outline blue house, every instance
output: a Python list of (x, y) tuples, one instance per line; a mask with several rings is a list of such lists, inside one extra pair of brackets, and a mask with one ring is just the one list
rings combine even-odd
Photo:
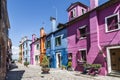
[(54, 32), (55, 42), (55, 61), (56, 65), (55, 63), (56, 67), (56, 68), (60, 68), (62, 65), (67, 66), (68, 61), (67, 48), (67, 32), (66, 25), (64, 24), (59, 23), (57, 27), (58, 29), (58, 30)]
[(63, 24), (58, 24), (58, 26), (56, 26), (55, 22), (56, 22), (55, 18), (51, 18), (50, 20), (52, 21), (52, 32), (51, 33), (47, 35), (46, 40), (46, 54), (48, 57), (50, 61), (50, 67), (55, 68), (60, 68), (62, 65), (67, 66), (68, 59), (67, 58), (67, 40), (66, 36), (67, 38), (67, 33), (66, 26)]

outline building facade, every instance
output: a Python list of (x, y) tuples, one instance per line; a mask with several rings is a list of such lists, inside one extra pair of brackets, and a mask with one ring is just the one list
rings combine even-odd
[(67, 24), (68, 25), (67, 28), (68, 36), (67, 34), (68, 46), (68, 54), (71, 55), (72, 61), (72, 67), (76, 70), (82, 71), (83, 69), (83, 65), (82, 67), (83, 62), (86, 62), (90, 64), (100, 64), (102, 65), (100, 73), (102, 75), (106, 75), (115, 71), (116, 72), (120, 70), (119, 64), (120, 44), (120, 34), (119, 36), (120, 30), (120, 24), (119, 26), (120, 20), (120, 16), (119, 18), (120, 12), (120, 1), (118, 0), (110, 0), (107, 2), (99, 6), (98, 5), (98, 0), (90, 0), (90, 6), (89, 8), (85, 5), (81, 3), (77, 2), (70, 5), (70, 6), (67, 10), (68, 12), (69, 20)]
[(40, 29), (40, 62), (42, 62), (43, 58), (46, 54), (46, 48), (45, 44), (46, 38), (46, 34), (43, 27)]
[(30, 62), (32, 65), (39, 65), (40, 63), (40, 41), (38, 37), (37, 39), (35, 34), (33, 34), (32, 37), (32, 43), (30, 44), (31, 48)]
[(4, 80), (6, 75), (6, 71), (7, 67), (6, 69), (7, 65), (7, 61), (5, 60), (7, 60), (8, 50), (8, 39), (9, 35), (8, 34), (10, 33), (8, 33), (10, 26), (8, 15), (7, 8), (7, 1), (5, 0), (0, 0), (0, 80)]
[(20, 40), (19, 49), (19, 62), (22, 63), (23, 61), (23, 53), (22, 55), (23, 50), (23, 46), (21, 41)]
[(52, 17), (50, 19), (52, 23), (52, 32), (47, 35), (46, 40), (46, 55), (48, 56), (50, 64), (50, 67), (55, 68), (61, 68), (62, 65), (67, 66), (68, 59), (67, 58), (67, 34), (66, 25), (60, 23), (60, 25), (59, 23), (57, 27), (56, 24), (56, 19)]
[(7, 52), (8, 50), (7, 57), (7, 63), (6, 61), (7, 66), (7, 70), (11, 69), (10, 68), (10, 67), (12, 60), (12, 42), (10, 38), (8, 40)]
[(19, 52), (23, 52), (21, 54), (22, 58), (21, 56), (22, 62), (22, 63), (27, 62), (31, 63), (30, 62), (30, 45), (32, 41), (33, 40), (28, 39), (26, 35), (25, 37), (23, 37), (21, 41), (19, 42), (21, 42), (20, 45), (21, 51)]

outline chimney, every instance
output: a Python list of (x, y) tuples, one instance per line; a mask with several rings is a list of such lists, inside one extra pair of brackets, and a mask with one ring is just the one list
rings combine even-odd
[(94, 8), (98, 7), (98, 0), (90, 0), (90, 9), (94, 9)]
[(46, 36), (43, 26), (40, 30), (40, 37), (43, 37), (45, 34)]
[(56, 18), (52, 17), (50, 17), (50, 21), (52, 22), (52, 31), (53, 33), (56, 29)]
[(36, 35), (34, 33), (32, 36), (32, 42), (34, 42), (36, 38)]

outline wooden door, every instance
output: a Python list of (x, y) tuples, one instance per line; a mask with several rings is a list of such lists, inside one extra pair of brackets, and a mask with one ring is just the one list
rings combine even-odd
[(120, 48), (115, 48), (117, 49), (110, 49), (111, 61), (111, 66), (112, 70), (119, 71), (120, 71)]

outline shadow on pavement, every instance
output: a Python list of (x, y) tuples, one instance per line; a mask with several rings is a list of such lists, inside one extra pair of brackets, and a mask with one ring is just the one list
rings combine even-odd
[(6, 80), (21, 80), (23, 75), (25, 71), (26, 70), (17, 70), (19, 71), (15, 70), (17, 71), (10, 71), (7, 73)]
[(14, 63), (13, 62), (10, 66), (10, 69), (8, 70), (11, 70), (19, 67)]

